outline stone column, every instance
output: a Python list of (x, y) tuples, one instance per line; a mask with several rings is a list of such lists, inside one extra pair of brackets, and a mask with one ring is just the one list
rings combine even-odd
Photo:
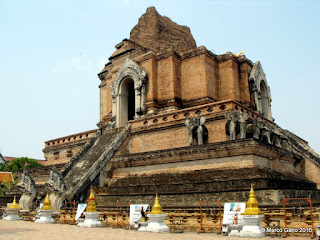
[(147, 111), (145, 104), (146, 102), (146, 88), (144, 84), (141, 89), (141, 102), (140, 106), (141, 104), (141, 110), (143, 116)]
[(139, 118), (139, 117), (141, 113), (141, 89), (135, 89), (135, 97), (136, 95), (135, 100), (135, 119)]

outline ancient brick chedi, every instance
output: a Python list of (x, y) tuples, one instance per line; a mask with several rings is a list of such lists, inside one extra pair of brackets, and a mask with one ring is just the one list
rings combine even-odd
[[(271, 95), (267, 80), (260, 62), (253, 63), (244, 55), (236, 56), (229, 52), (221, 55), (214, 54), (202, 46), (198, 47), (188, 27), (178, 25), (166, 17), (161, 16), (154, 7), (149, 7), (132, 30), (129, 39), (125, 39), (115, 46), (116, 50), (98, 75), (101, 81), (100, 87), (100, 119), (96, 130), (47, 141), (44, 151), (49, 164), (66, 163), (60, 172), (59, 178), (64, 187), (54, 187), (52, 178), (48, 183), (56, 195), (52, 199), (66, 198), (70, 200), (83, 200), (90, 184), (100, 187), (96, 197), (98, 206), (115, 206), (117, 200), (123, 202), (129, 201), (137, 203), (147, 202), (151, 204), (155, 193), (160, 194), (163, 207), (176, 207), (197, 206), (200, 198), (204, 200), (239, 201), (246, 201), (249, 187), (253, 184), (260, 204), (267, 205), (280, 204), (283, 197), (311, 196), (318, 200), (318, 186), (320, 182), (320, 157), (308, 146), (307, 142), (287, 130), (282, 129), (273, 120), (271, 109)], [(72, 156), (65, 157), (71, 150)]]

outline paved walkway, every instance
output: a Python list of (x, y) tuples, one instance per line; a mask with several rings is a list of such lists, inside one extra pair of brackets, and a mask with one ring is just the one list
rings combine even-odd
[[(104, 228), (83, 228), (72, 225), (62, 224), (45, 224), (21, 221), (10, 221), (0, 220), (0, 240), (48, 240), (53, 239), (66, 240), (70, 240), (74, 239), (79, 240), (106, 240), (110, 239), (115, 240), (140, 240), (142, 239), (147, 240), (151, 239), (162, 240), (211, 240), (234, 240), (238, 239), (245, 240), (245, 238), (237, 238), (224, 236), (213, 233), (205, 233), (199, 234), (191, 232), (181, 233), (161, 233), (139, 232), (133, 230), (113, 229), (108, 227)], [(301, 237), (289, 236), (287, 240), (296, 239), (301, 239), (306, 240), (311, 238), (309, 237)], [(266, 237), (262, 239), (280, 239), (282, 238)]]

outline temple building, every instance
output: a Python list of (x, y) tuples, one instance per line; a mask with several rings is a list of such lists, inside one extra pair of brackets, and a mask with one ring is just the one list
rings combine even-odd
[(131, 31), (129, 39), (124, 39), (115, 46), (115, 50), (98, 76), (100, 80), (100, 117), (97, 129), (56, 139), (46, 141), (44, 151), (48, 165), (64, 165), (55, 173), (61, 180), (56, 188), (52, 177), (49, 182), (53, 192), (70, 200), (84, 200), (91, 185), (101, 187), (96, 197), (98, 206), (115, 206), (117, 200), (123, 202), (129, 201), (137, 203), (152, 202), (155, 193), (161, 194), (163, 207), (176, 207), (197, 206), (200, 200), (245, 201), (250, 184), (254, 185), (255, 191), (261, 205), (280, 205), (283, 197), (299, 197), (311, 195), (314, 199), (319, 199), (317, 190), (320, 185), (320, 156), (311, 149), (306, 141), (287, 130), (283, 129), (274, 122), (271, 109), (271, 92), (260, 61), (254, 63), (242, 55), (237, 56), (229, 52), (221, 55), (214, 54), (203, 46), (197, 46), (189, 28), (175, 23), (168, 18), (160, 15), (154, 7), (149, 7)]

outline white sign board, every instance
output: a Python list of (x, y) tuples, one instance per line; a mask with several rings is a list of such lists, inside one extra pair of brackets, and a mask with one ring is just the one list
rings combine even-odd
[(237, 212), (238, 216), (238, 223), (239, 225), (243, 225), (243, 222), (241, 213), (245, 211), (246, 205), (244, 202), (240, 202), (240, 203), (235, 202), (233, 203), (225, 203), (224, 205), (223, 224), (232, 224), (234, 220), (234, 217)]
[(79, 203), (78, 205), (76, 214), (75, 218), (76, 222), (84, 211), (87, 206), (87, 204), (82, 203), (84, 204)]
[(138, 221), (141, 217), (141, 212), (142, 206), (144, 211), (145, 211), (149, 208), (149, 204), (131, 204), (130, 207), (130, 226), (134, 226), (136, 221)]

